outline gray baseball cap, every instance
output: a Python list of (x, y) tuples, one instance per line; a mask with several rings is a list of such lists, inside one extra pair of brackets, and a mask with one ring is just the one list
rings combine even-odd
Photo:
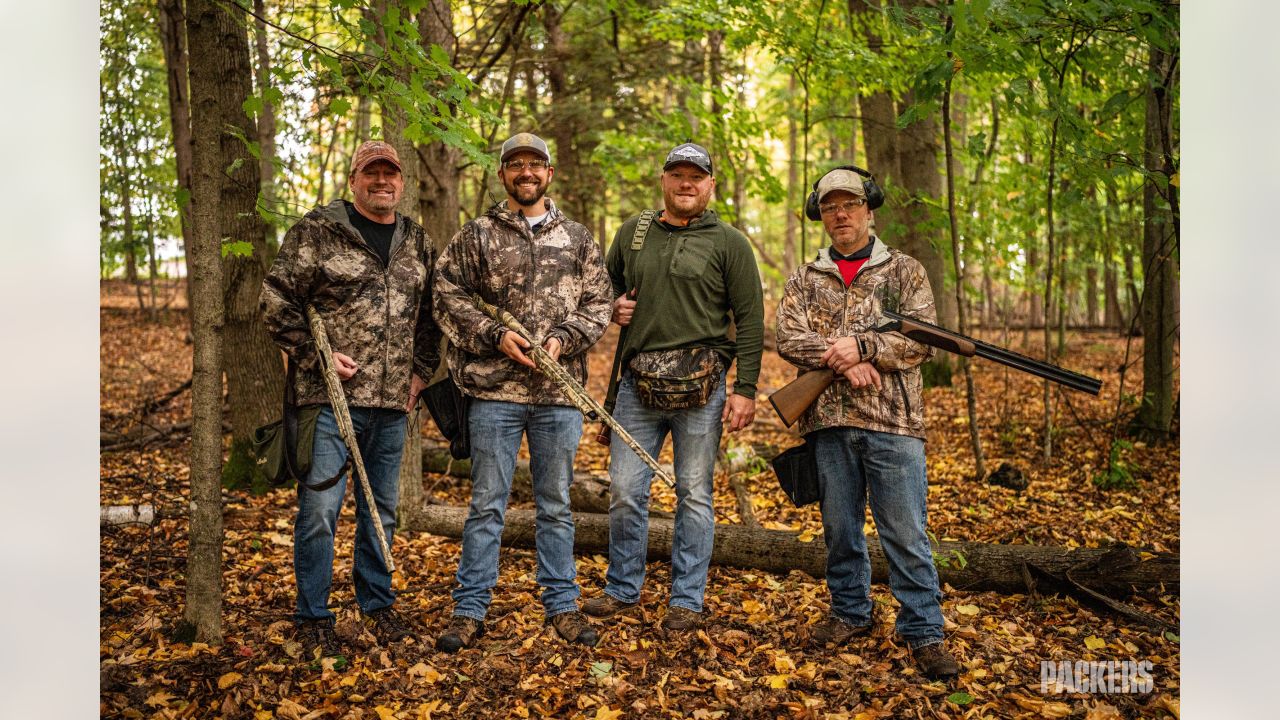
[(837, 168), (824, 175), (817, 184), (816, 192), (818, 200), (822, 201), (828, 193), (838, 190), (843, 190), (865, 198), (866, 194), (863, 178), (853, 171), (841, 168)]
[(687, 142), (677, 146), (671, 150), (667, 156), (663, 166), (664, 172), (679, 163), (688, 163), (694, 165), (710, 175), (714, 175), (712, 162), (708, 152), (704, 147), (691, 142)]
[(528, 151), (542, 156), (548, 163), (552, 162), (551, 155), (547, 143), (539, 137), (530, 133), (517, 133), (504, 142), (501, 148), (500, 161), (504, 161), (513, 154), (523, 151)]

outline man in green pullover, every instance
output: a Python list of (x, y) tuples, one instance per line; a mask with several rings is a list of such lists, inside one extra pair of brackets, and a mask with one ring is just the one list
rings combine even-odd
[[(619, 344), (619, 372), (611, 378), (610, 397), (617, 396), (613, 415), (653, 457), (658, 455), (668, 433), (672, 435), (677, 501), (672, 552), (670, 607), (662, 626), (669, 631), (692, 631), (700, 627), (715, 524), (712, 502), (713, 473), (723, 426), (736, 433), (754, 420), (756, 386), (763, 346), (763, 302), (759, 272), (748, 239), (707, 208), (715, 183), (712, 163), (706, 149), (686, 142), (668, 153), (661, 177), (664, 204), (661, 212), (646, 211), (619, 228), (605, 262), (616, 294), (611, 320), (623, 328)], [(583, 604), (584, 613), (606, 618), (637, 606), (644, 578), (652, 471), (632, 452), (611, 453), (610, 557), (604, 594)], [(736, 358), (737, 370), (733, 392), (726, 392), (726, 371)]]

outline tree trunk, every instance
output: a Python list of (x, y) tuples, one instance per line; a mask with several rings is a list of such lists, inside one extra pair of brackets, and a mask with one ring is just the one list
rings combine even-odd
[[(264, 96), (262, 107), (258, 118), (259, 164), (260, 184), (263, 206), (270, 211), (276, 211), (274, 183), (274, 174), (276, 153), (275, 142), (276, 125), (275, 116), (275, 105)], [(271, 84), (270, 73), (271, 65), (268, 47), (268, 35), (264, 0), (254, 0), (255, 43), (257, 60), (256, 73), (257, 92), (262, 95)], [(275, 230), (269, 225), (265, 228), (270, 242), (274, 242)]]
[[(966, 305), (964, 299), (964, 283), (960, 260), (962, 256), (959, 235), (955, 197), (954, 178), (960, 167), (954, 156), (951, 138), (951, 113), (952, 83), (950, 75), (946, 82), (942, 109), (946, 175), (946, 189), (953, 268), (956, 280), (957, 333), (968, 336)], [(978, 431), (978, 422), (976, 406), (976, 392), (971, 369), (967, 358), (961, 358), (960, 365), (965, 379), (968, 423), (971, 447), (974, 458), (976, 479), (986, 478), (985, 460)], [(949, 15), (946, 22), (947, 33), (952, 29), (952, 19)], [(952, 54), (948, 51), (949, 60)]]
[[(1176, 187), (1166, 184), (1173, 174), (1171, 111), (1174, 88), (1177, 56), (1152, 44), (1149, 50), (1148, 72), (1150, 77), (1146, 95), (1146, 120), (1144, 138), (1144, 164), (1150, 174), (1144, 184), (1143, 201), (1143, 268), (1144, 286), (1141, 310), (1143, 333), (1143, 398), (1132, 429), (1147, 441), (1163, 441), (1169, 438), (1174, 408), (1173, 373), (1174, 342), (1177, 334), (1175, 313), (1177, 232), (1176, 218), (1169, 208), (1176, 210)], [(1158, 183), (1153, 175), (1161, 175), (1164, 183)]]
[[(458, 167), (460, 156), (459, 150), (440, 141), (420, 146), (421, 193), (420, 198), (422, 224), (438, 250), (443, 250), (460, 226), (459, 174)], [(419, 28), (425, 45), (440, 45), (451, 58), (455, 54), (456, 47), (451, 6), (447, 0), (432, 0), (418, 16)]]
[(214, 120), (223, 131), (219, 139), (222, 174), (218, 208), (219, 238), (250, 244), (252, 254), (227, 253), (223, 260), (223, 288), (225, 308), (224, 350), (233, 444), (223, 480), (235, 487), (249, 482), (253, 476), (252, 439), (254, 429), (279, 417), (284, 375), (279, 351), (266, 332), (259, 311), (258, 300), (267, 267), (266, 225), (257, 211), (260, 188), (259, 163), (251, 156), (242, 140), (226, 129), (235, 127), (249, 142), (257, 139), (257, 127), (243, 111), (243, 103), (252, 93), (246, 14), (241, 6), (227, 5), (221, 22), (215, 54), (199, 56), (202, 64), (211, 65), (219, 80), (220, 92)]
[[(797, 124), (793, 114), (789, 111), (788, 116), (787, 177), (785, 219), (783, 269), (788, 278), (805, 259), (798, 257), (796, 236), (798, 225), (802, 220), (800, 215), (807, 195), (807, 189), (802, 187), (799, 183), (797, 153)], [(794, 73), (789, 75), (788, 100), (788, 109), (796, 95), (796, 79)]]
[[(183, 252), (188, 253), (191, 245), (191, 227), (189, 201), (191, 190), (192, 160), (192, 144), (188, 74), (188, 56), (186, 28), (180, 0), (159, 0), (158, 26), (165, 61), (168, 90), (171, 129), (174, 143), (179, 212)], [(191, 300), (191, 283), (185, 283), (185, 290), (189, 316), (194, 306)]]
[[(1098, 591), (1128, 592), (1133, 588), (1179, 591), (1179, 559), (1176, 554), (1160, 553), (1145, 561), (1138, 559), (1133, 551), (1024, 545), (943, 542), (934, 547), (940, 581), (962, 591), (1027, 592), (1028, 565), (1042, 574), (1065, 576), (1069, 570), (1076, 581)], [(825, 576), (826, 550), (822, 541), (801, 542), (795, 532), (750, 528), (740, 525), (716, 524), (712, 564), (782, 573), (800, 570), (817, 579)], [(426, 507), (409, 531), (425, 532), (459, 539), (468, 508), (434, 505)], [(609, 544), (609, 520), (606, 514), (574, 513), (576, 553), (606, 552)], [(509, 547), (534, 548), (534, 510), (511, 509), (506, 512), (502, 543)], [(650, 517), (647, 556), (650, 561), (670, 561), (674, 520)], [(876, 537), (870, 536), (867, 542), (874, 582), (887, 582), (889, 567)]]
[(194, 632), (194, 639), (212, 644), (221, 644), (221, 566), (223, 537), (220, 474), (222, 458), (221, 403), (222, 328), (223, 322), (222, 265), (219, 259), (221, 232), (220, 215), (225, 163), (221, 145), (224, 134), (222, 107), (225, 103), (226, 68), (222, 67), (226, 37), (244, 31), (225, 11), (209, 0), (189, 0), (186, 19), (191, 52), (202, 60), (191, 69), (193, 161), (191, 219), (191, 243), (188, 247), (192, 304), (193, 363), (190, 528), (184, 618)]

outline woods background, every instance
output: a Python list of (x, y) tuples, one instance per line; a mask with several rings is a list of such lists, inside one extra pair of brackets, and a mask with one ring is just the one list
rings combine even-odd
[[(825, 242), (799, 210), (812, 182), (832, 165), (853, 162), (875, 172), (889, 199), (877, 216), (879, 235), (924, 262), (938, 300), (940, 323), (1069, 367), (1107, 372), (1108, 394), (1082, 418), (1047, 384), (974, 383), (970, 367), (943, 356), (932, 364), (928, 378), (959, 405), (930, 397), (967, 437), (947, 457), (962, 465), (959, 478), (982, 482), (992, 437), (1004, 438), (1054, 482), (1086, 483), (1089, 493), (1124, 492), (1147, 480), (1161, 498), (1172, 489), (1172, 514), (1149, 519), (1176, 535), (1179, 296), (1179, 5), (1160, 2), (1048, 2), (550, 3), (225, 3), (161, 1), (101, 4), (100, 253), (104, 314), (127, 288), (138, 328), (188, 326), (195, 356), (189, 385), (135, 398), (149, 403), (190, 392), (188, 420), (157, 424), (158, 412), (121, 412), (105, 372), (102, 450), (127, 456), (190, 434), (190, 494), (210, 514), (191, 517), (185, 614), (200, 639), (221, 641), (221, 598), (212, 593), (220, 584), (224, 489), (253, 487), (246, 442), (253, 428), (274, 418), (284, 373), (255, 313), (258, 287), (283, 230), (314, 205), (345, 193), (350, 152), (366, 137), (386, 137), (408, 161), (402, 211), (420, 220), (441, 247), (463, 222), (500, 197), (492, 150), (514, 130), (534, 130), (551, 141), (558, 175), (549, 193), (567, 214), (592, 228), (603, 246), (624, 218), (659, 203), (657, 176), (665, 150), (688, 137), (709, 146), (717, 165), (716, 211), (751, 238), (766, 282), (767, 307), (775, 305), (787, 274)], [(421, 446), (408, 450), (405, 476), (422, 485)], [(1084, 474), (1058, 472), (1086, 447), (1093, 461)]]

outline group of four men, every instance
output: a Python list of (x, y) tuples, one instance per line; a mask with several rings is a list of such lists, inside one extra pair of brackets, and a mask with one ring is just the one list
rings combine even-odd
[[(584, 615), (605, 619), (638, 608), (644, 579), (652, 470), (627, 447), (612, 451), (609, 562), (604, 592), (579, 606), (569, 492), (584, 417), (551, 379), (536, 369), (527, 340), (476, 308), (472, 296), (511, 312), (579, 384), (587, 378), (587, 352), (613, 321), (623, 328), (609, 393), (614, 417), (652, 457), (672, 437), (677, 499), (666, 632), (700, 629), (714, 532), (713, 475), (722, 430), (737, 431), (752, 423), (765, 325), (761, 281), (749, 241), (708, 207), (715, 185), (713, 162), (704, 147), (685, 142), (668, 153), (661, 172), (663, 206), (624, 222), (605, 257), (586, 226), (566, 218), (545, 194), (555, 172), (547, 143), (533, 134), (519, 132), (500, 148), (498, 176), (508, 196), (462, 227), (438, 258), (423, 228), (394, 210), (404, 187), (398, 155), (386, 142), (365, 142), (354, 155), (349, 182), (353, 197), (311, 211), (290, 230), (264, 283), (261, 303), (267, 328), (297, 368), (299, 404), (327, 404), (304, 308), (310, 304), (325, 319), (384, 533), (393, 536), (406, 418), (437, 367), (443, 332), (449, 372), (468, 399), (473, 487), (457, 572), (452, 619), (436, 640), (437, 649), (453, 653), (479, 640), (497, 580), (500, 539), (521, 438), (527, 436), (536, 512), (537, 580), (546, 621), (566, 641), (594, 647), (600, 635)], [(813, 187), (810, 217), (820, 217), (833, 244), (790, 277), (777, 316), (777, 351), (802, 370), (830, 367), (841, 376), (804, 416), (801, 428), (817, 453), (831, 614), (810, 629), (816, 645), (841, 644), (870, 630), (873, 622), (863, 524), (868, 497), (891, 569), (890, 587), (901, 605), (896, 626), (926, 676), (952, 677), (959, 669), (944, 647), (938, 581), (925, 531), (926, 480), (919, 365), (932, 351), (900, 335), (871, 332), (882, 302), (927, 321), (934, 320), (933, 298), (921, 264), (882, 243), (871, 231), (875, 181), (845, 167), (824, 175)], [(328, 604), (336, 528), (346, 477), (324, 491), (301, 487), (294, 539), (298, 635), (308, 650), (329, 656), (342, 651)], [(358, 492), (353, 576), (357, 603), (377, 639), (390, 643), (414, 635), (409, 622), (392, 607), (395, 598), (364, 497)], [(311, 479), (340, 474), (348, 455), (329, 407), (316, 420)], [(733, 391), (726, 387), (727, 369), (737, 361)]]

